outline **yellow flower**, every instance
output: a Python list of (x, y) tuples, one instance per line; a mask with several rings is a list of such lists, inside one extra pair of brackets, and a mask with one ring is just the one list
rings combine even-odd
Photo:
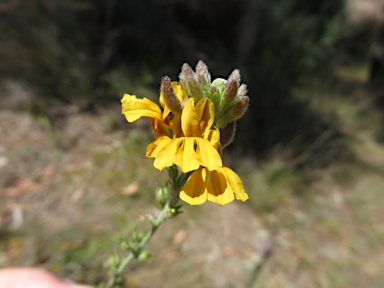
[(207, 200), (222, 205), (226, 204), (234, 200), (235, 198), (244, 201), (248, 199), (248, 195), (244, 190), (242, 182), (238, 175), (230, 169), (226, 167), (211, 171), (205, 168), (201, 168), (193, 172), (180, 192), (180, 198), (191, 205), (198, 205), (202, 204)]
[(178, 165), (184, 173), (199, 169), (201, 165), (209, 170), (215, 170), (222, 167), (222, 161), (218, 149), (220, 152), (220, 134), (219, 130), (215, 128), (211, 128), (214, 120), (215, 109), (213, 103), (207, 98), (203, 99), (195, 106), (194, 99), (190, 98), (182, 111), (181, 120), (181, 128), (184, 136), (171, 139), (165, 135), (156, 139), (154, 142), (148, 145), (147, 154), (148, 157), (155, 157), (154, 166), (161, 170), (174, 164)]
[[(165, 104), (162, 93), (160, 94), (160, 102), (164, 108), (163, 112), (158, 105), (146, 98), (139, 99), (134, 95), (125, 94), (121, 101), (123, 106), (122, 112), (125, 116), (128, 122), (133, 122), (142, 117), (149, 117), (156, 137), (154, 142), (148, 145), (147, 150), (147, 156), (156, 158), (154, 164), (155, 167), (161, 170), (174, 164), (179, 165), (184, 173), (195, 170), (202, 166), (206, 167), (210, 170), (218, 169), (222, 167), (220, 137), (219, 129), (211, 128), (214, 120), (215, 110), (213, 103), (208, 99), (203, 99), (195, 106), (194, 99), (189, 99), (181, 113), (172, 112)], [(176, 95), (181, 103), (187, 99), (186, 91), (176, 82), (172, 82), (172, 86)], [(173, 134), (172, 136), (168, 128), (172, 129)]]
[[(164, 96), (160, 95), (160, 102), (165, 111), (162, 111), (160, 107), (156, 104), (147, 98), (139, 99), (134, 95), (125, 94), (121, 101), (122, 103), (122, 114), (124, 114), (128, 122), (133, 122), (137, 120), (142, 117), (149, 117), (151, 121), (152, 127), (155, 135), (159, 137), (165, 135), (171, 136), (169, 132), (169, 128), (172, 129), (174, 135), (180, 135), (181, 127), (181, 115), (173, 115), (168, 107), (164, 103), (163, 97)], [(177, 82), (173, 82), (172, 85), (176, 95), (179, 99), (182, 102), (186, 100), (188, 96), (181, 86)]]

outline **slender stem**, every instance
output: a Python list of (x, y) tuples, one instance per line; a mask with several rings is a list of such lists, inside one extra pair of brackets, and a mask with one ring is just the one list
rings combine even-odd
[(121, 274), (123, 270), (130, 262), (134, 257), (133, 253), (130, 253), (122, 262), (116, 271), (116, 274)]
[[(158, 216), (155, 221), (152, 222), (152, 226), (151, 228), (146, 234), (141, 241), (138, 246), (138, 255), (142, 251), (144, 247), (149, 241), (162, 223), (166, 220), (168, 219), (166, 213), (169, 212), (170, 206), (170, 202), (173, 200), (171, 196), (169, 200), (166, 203)], [(108, 287), (113, 288), (116, 283), (116, 278), (122, 273), (125, 268), (135, 257), (133, 253), (131, 252), (121, 263), (118, 267), (114, 272), (113, 275), (109, 280), (107, 285), (105, 286)]]
[[(165, 218), (164, 215), (167, 210), (168, 210), (169, 206), (169, 202), (167, 202), (167, 203), (164, 207), (154, 223), (152, 223), (152, 227), (147, 233), (139, 244), (138, 251), (141, 251), (148, 242), (152, 237), (160, 225), (164, 222)], [(134, 257), (133, 253), (130, 253), (122, 262), (119, 266), (116, 271), (117, 274), (121, 274), (123, 270), (130, 262)]]
[(166, 220), (171, 218), (181, 213), (177, 210), (182, 206), (177, 206), (179, 199), (179, 193), (189, 176), (188, 174), (181, 174), (178, 168), (174, 165), (169, 168), (169, 174), (170, 178), (171, 190), (165, 203), (160, 213), (156, 219), (150, 222), (152, 226), (138, 244), (136, 248), (130, 252), (128, 256), (116, 267), (112, 268), (113, 274), (110, 279), (109, 279), (105, 288), (116, 288), (121, 287), (121, 283), (119, 278), (121, 274), (126, 267), (134, 258), (138, 258), (144, 247), (149, 241), (162, 223)]

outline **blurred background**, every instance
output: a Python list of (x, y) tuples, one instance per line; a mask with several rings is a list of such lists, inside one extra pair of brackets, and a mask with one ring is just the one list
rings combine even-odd
[(193, 66), (201, 59), (207, 64), (213, 77), (227, 77), (234, 68), (240, 69), (243, 82), (249, 86), (250, 109), (239, 122), (235, 142), (224, 151), (224, 163), (240, 175), (250, 199), (244, 203), (232, 203), (222, 207), (209, 203), (196, 207), (184, 206), (182, 215), (163, 225), (148, 247), (155, 256), (147, 262), (136, 262), (126, 270), (125, 287), (155, 287), (185, 287), (381, 287), (384, 280), (384, 135), (383, 131), (384, 87), (384, 1), (380, 0), (183, 0), (65, 0), (0, 0), (0, 266), (40, 266), (64, 278), (95, 285), (108, 279), (103, 266), (110, 252), (119, 252), (118, 243), (136, 225), (145, 227), (149, 212), (156, 213), (155, 184), (166, 180), (166, 175), (152, 167), (153, 160), (145, 158), (146, 146), (154, 138), (146, 118), (129, 125), (121, 114), (120, 100), (125, 92), (157, 101), (161, 77), (167, 75), (176, 81), (182, 64), (186, 62)]

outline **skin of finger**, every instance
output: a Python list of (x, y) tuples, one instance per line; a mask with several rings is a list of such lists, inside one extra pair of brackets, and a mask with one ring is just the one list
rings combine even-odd
[(91, 286), (87, 286), (70, 283), (64, 281), (50, 273), (42, 269), (38, 268), (5, 268), (0, 270), (0, 282), (2, 288), (91, 288)]

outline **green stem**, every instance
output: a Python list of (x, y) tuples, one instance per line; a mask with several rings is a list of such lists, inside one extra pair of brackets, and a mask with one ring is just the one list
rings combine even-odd
[[(140, 253), (143, 249), (163, 222), (168, 219), (167, 214), (168, 211), (169, 213), (170, 205), (171, 201), (174, 201), (171, 196), (170, 198), (164, 206), (156, 220), (152, 222), (152, 226), (151, 228), (143, 238), (139, 244), (137, 252), (138, 251), (137, 255), (141, 254)], [(113, 276), (110, 278), (106, 287), (113, 288), (117, 284), (116, 282), (116, 278), (122, 273), (125, 268), (135, 257), (133, 253), (131, 252), (121, 263), (118, 267), (114, 272)]]
[(168, 168), (170, 178), (169, 182), (171, 185), (171, 190), (167, 199), (159, 215), (155, 220), (151, 221), (152, 227), (141, 240), (137, 247), (116, 267), (112, 270), (113, 274), (105, 287), (108, 288), (116, 288), (121, 287), (120, 283), (119, 278), (121, 274), (126, 267), (134, 258), (138, 258), (140, 254), (143, 250), (145, 246), (149, 241), (162, 223), (166, 220), (171, 218), (181, 213), (177, 210), (182, 206), (177, 206), (179, 199), (179, 193), (181, 189), (187, 180), (190, 174), (180, 174), (180, 172), (176, 165), (174, 165)]

